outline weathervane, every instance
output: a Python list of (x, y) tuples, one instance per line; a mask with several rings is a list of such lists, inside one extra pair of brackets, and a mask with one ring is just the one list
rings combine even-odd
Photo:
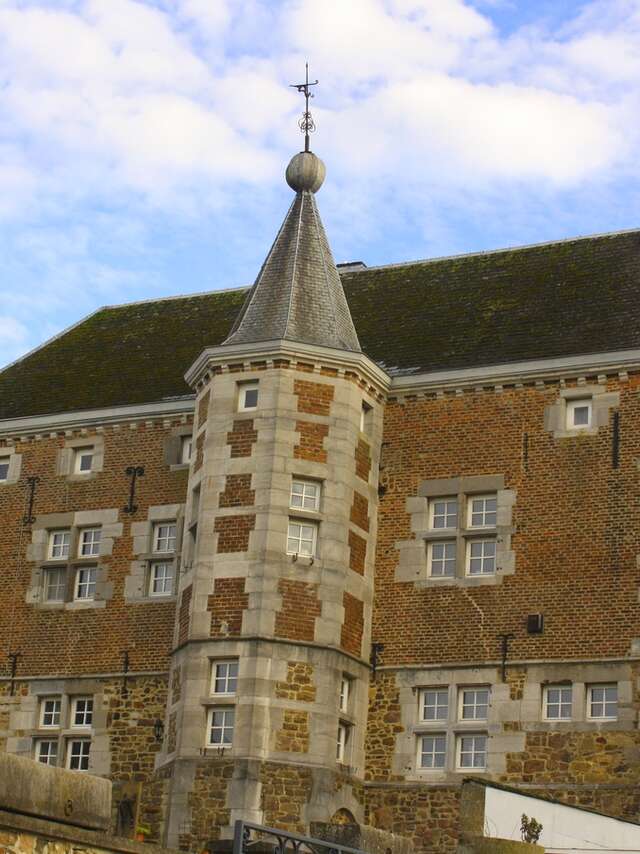
[(309, 152), (309, 134), (314, 132), (316, 128), (313, 119), (309, 110), (309, 98), (315, 97), (310, 91), (310, 86), (317, 85), (319, 81), (309, 82), (308, 63), (305, 63), (306, 73), (306, 78), (304, 83), (298, 84), (290, 84), (291, 88), (296, 88), (299, 93), (303, 93), (305, 97), (305, 111), (298, 123), (301, 131), (305, 136), (305, 151)]

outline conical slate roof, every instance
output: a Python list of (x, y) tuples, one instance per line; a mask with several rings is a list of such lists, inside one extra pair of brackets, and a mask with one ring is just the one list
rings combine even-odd
[(309, 189), (299, 189), (257, 278), (248, 295), (231, 331), (224, 344), (243, 344), (280, 339), (352, 351), (360, 351), (360, 346), (339, 276), (318, 211), (313, 192)]

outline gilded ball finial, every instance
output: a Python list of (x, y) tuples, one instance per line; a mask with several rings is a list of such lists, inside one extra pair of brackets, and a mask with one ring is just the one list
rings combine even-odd
[(323, 161), (311, 152), (305, 151), (297, 154), (292, 158), (286, 170), (286, 180), (288, 184), (296, 193), (306, 191), (316, 193), (324, 182), (326, 171)]

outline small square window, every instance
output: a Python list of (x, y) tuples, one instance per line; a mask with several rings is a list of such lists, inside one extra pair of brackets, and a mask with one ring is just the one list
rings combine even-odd
[(461, 769), (486, 769), (487, 736), (483, 734), (458, 735), (457, 746), (458, 767)]
[(78, 474), (85, 474), (91, 472), (93, 464), (94, 448), (92, 447), (79, 448), (75, 450), (74, 457), (74, 472)]
[(49, 544), (48, 555), (49, 559), (56, 560), (64, 559), (69, 557), (70, 539), (71, 534), (69, 530), (50, 531), (49, 538)]
[(58, 742), (53, 740), (39, 739), (35, 741), (35, 758), (37, 762), (47, 765), (57, 765), (58, 753)]
[(441, 498), (433, 499), (430, 503), (430, 525), (431, 529), (454, 529), (457, 527), (458, 513), (458, 503), (457, 498)]
[(259, 391), (259, 385), (257, 381), (255, 382), (240, 383), (238, 386), (238, 411), (247, 411), (256, 409), (258, 405)]
[(429, 722), (446, 720), (448, 716), (448, 689), (426, 689), (421, 692), (421, 720)]
[(91, 743), (89, 739), (73, 739), (68, 742), (67, 749), (67, 769), (74, 770), (87, 771), (89, 768), (89, 760)]
[(338, 726), (337, 738), (336, 755), (337, 762), (343, 764), (348, 764), (348, 759), (350, 744), (350, 735), (351, 727), (347, 724), (341, 722)]
[(66, 569), (62, 568), (52, 568), (44, 570), (44, 599), (48, 602), (61, 602), (65, 600), (66, 586)]
[(149, 580), (149, 595), (153, 597), (171, 596), (173, 594), (174, 574), (174, 566), (172, 562), (153, 562), (151, 566)]
[(73, 699), (72, 703), (71, 722), (71, 727), (82, 728), (88, 728), (92, 726), (93, 712), (93, 697), (78, 697)]
[(446, 734), (439, 734), (424, 736), (419, 739), (419, 767), (423, 769), (441, 769), (445, 767), (446, 755)]
[(468, 525), (473, 528), (484, 527), (495, 527), (497, 520), (497, 499), (495, 495), (479, 496), (470, 497), (468, 501), (469, 515)]
[(287, 548), (287, 553), (291, 554), (307, 556), (314, 556), (316, 550), (317, 534), (318, 526), (313, 523), (304, 522), (291, 520), (288, 525)]
[(191, 460), (192, 454), (192, 436), (184, 436), (181, 438), (180, 461), (183, 464), (189, 464)]
[(41, 728), (59, 728), (60, 724), (61, 708), (61, 700), (58, 696), (53, 698), (45, 698), (40, 701), (40, 718), (39, 723)]
[(97, 567), (83, 567), (76, 570), (76, 584), (75, 599), (80, 601), (93, 600), (95, 596), (97, 573)]
[(607, 685), (593, 685), (588, 688), (588, 717), (593, 720), (613, 720), (617, 719), (618, 711), (618, 688), (616, 684), (611, 684)]
[(162, 523), (154, 526), (153, 545), (153, 551), (157, 553), (165, 553), (174, 552), (176, 547), (176, 523)]
[(548, 720), (570, 720), (572, 716), (572, 685), (565, 686), (547, 686), (544, 690), (544, 717)]
[(93, 528), (89, 529), (83, 529), (80, 533), (78, 549), (78, 557), (98, 556), (100, 552), (101, 532), (101, 528)]
[(487, 720), (490, 691), (488, 688), (465, 688), (460, 690), (460, 706), (459, 715), (461, 720)]
[(0, 482), (6, 481), (8, 478), (10, 462), (10, 456), (0, 456)]
[(471, 576), (491, 575), (496, 573), (496, 539), (489, 540), (471, 540), (467, 545), (467, 574)]
[(351, 691), (351, 677), (343, 676), (340, 681), (339, 710), (342, 712), (347, 712), (349, 707), (349, 702)]
[(212, 693), (217, 695), (224, 694), (226, 695), (235, 694), (237, 689), (238, 669), (238, 660), (214, 662), (212, 669)]
[(592, 400), (589, 398), (568, 400), (566, 405), (567, 423), (567, 429), (572, 430), (577, 430), (591, 427), (592, 417)]
[(219, 708), (210, 710), (208, 724), (208, 738), (207, 742), (208, 746), (227, 747), (232, 746), (235, 718), (235, 710), (232, 708)]
[(453, 541), (449, 542), (433, 542), (428, 544), (428, 561), (429, 573), (430, 577), (449, 578), (455, 576), (456, 562), (456, 543)]
[(293, 480), (292, 484), (290, 500), (290, 508), (313, 511), (318, 511), (320, 506), (320, 498), (321, 488), (318, 482), (302, 480)]

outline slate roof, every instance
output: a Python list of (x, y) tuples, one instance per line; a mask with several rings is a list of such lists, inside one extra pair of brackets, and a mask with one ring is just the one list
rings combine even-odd
[(258, 276), (246, 299), (242, 310), (225, 344), (242, 344), (281, 339), (359, 352), (360, 347), (338, 273), (320, 217), (314, 195), (309, 190), (297, 193)]
[[(343, 272), (341, 278), (363, 351), (396, 374), (480, 366), (526, 360), (640, 348), (640, 229), (627, 232), (500, 251)], [(205, 346), (220, 344), (228, 334), (247, 294), (245, 288), (101, 309), (71, 329), (0, 373), (0, 419), (154, 401), (190, 393), (182, 375)]]

